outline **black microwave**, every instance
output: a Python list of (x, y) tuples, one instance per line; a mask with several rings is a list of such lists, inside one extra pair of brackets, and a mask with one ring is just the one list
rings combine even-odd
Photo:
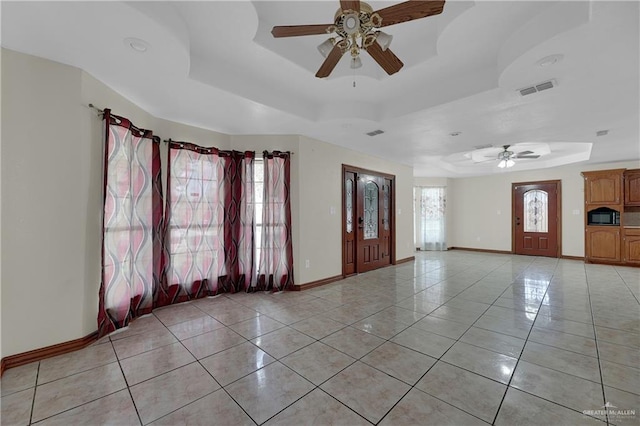
[(620, 212), (607, 208), (603, 207), (588, 212), (588, 216), (587, 220), (589, 225), (618, 226), (620, 225)]

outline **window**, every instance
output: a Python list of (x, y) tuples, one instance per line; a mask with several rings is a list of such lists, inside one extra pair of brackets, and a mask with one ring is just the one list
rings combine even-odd
[(222, 272), (223, 253), (221, 240), (223, 231), (223, 210), (219, 183), (222, 178), (221, 165), (217, 155), (203, 154), (187, 149), (171, 149), (169, 190), (170, 208), (168, 240), (168, 247), (170, 263), (168, 274), (169, 285), (178, 284), (187, 285), (207, 278), (210, 282), (217, 282), (217, 278)]
[(416, 187), (414, 190), (414, 210), (415, 232), (414, 240), (417, 248), (421, 250), (447, 250), (445, 230), (446, 230), (445, 222), (446, 216), (445, 212), (446, 208), (446, 187)]
[(263, 215), (264, 177), (264, 161), (260, 158), (256, 158), (254, 161), (254, 196), (255, 232), (254, 236), (255, 240), (255, 258), (256, 272), (259, 272), (260, 253), (263, 232)]

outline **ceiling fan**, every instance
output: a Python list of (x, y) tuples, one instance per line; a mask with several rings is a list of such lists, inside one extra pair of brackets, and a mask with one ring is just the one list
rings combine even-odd
[(275, 26), (272, 30), (272, 34), (275, 38), (325, 34), (333, 34), (330, 38), (317, 47), (321, 54), (326, 58), (316, 74), (319, 79), (329, 76), (343, 55), (349, 50), (351, 57), (351, 69), (361, 68), (362, 64), (359, 54), (361, 50), (365, 50), (389, 75), (396, 73), (405, 65), (392, 51), (388, 49), (392, 36), (379, 30), (379, 28), (439, 14), (443, 11), (445, 0), (414, 0), (405, 2), (375, 11), (370, 5), (359, 0), (340, 0), (340, 6), (335, 15), (333, 24), (296, 25), (292, 26)]
[(485, 156), (485, 158), (489, 158), (492, 160), (499, 160), (498, 168), (508, 168), (513, 167), (516, 163), (512, 160), (519, 159), (535, 159), (540, 157), (540, 155), (535, 155), (533, 151), (527, 150), (519, 152), (510, 151), (509, 148), (512, 145), (503, 145), (503, 150), (498, 154), (496, 159), (495, 155), (491, 156)]

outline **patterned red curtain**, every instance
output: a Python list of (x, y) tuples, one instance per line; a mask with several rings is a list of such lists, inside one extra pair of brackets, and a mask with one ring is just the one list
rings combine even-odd
[(253, 153), (244, 153), (221, 151), (215, 148), (206, 148), (183, 142), (170, 142), (169, 149), (167, 199), (165, 214), (166, 229), (165, 234), (164, 271), (157, 304), (164, 305), (225, 292), (233, 292), (248, 288), (251, 284), (253, 265)]
[(161, 265), (162, 193), (160, 170), (159, 139), (153, 136), (151, 131), (137, 128), (129, 120), (113, 115), (108, 109), (104, 111), (105, 131), (103, 244), (102, 249), (102, 280), (100, 288), (98, 323), (99, 337), (127, 325), (132, 318), (152, 312), (154, 289), (158, 286)]
[(269, 153), (264, 151), (264, 185), (261, 246), (260, 251), (260, 259), (258, 271), (258, 288), (266, 290), (281, 291), (286, 289), (294, 284), (293, 269), (293, 257), (291, 223), (290, 192), (290, 153), (276, 151)]
[(255, 281), (254, 262), (254, 229), (255, 225), (254, 214), (254, 152), (221, 151), (220, 155), (224, 164), (224, 240), (225, 262), (227, 275), (222, 280), (223, 289), (230, 292), (248, 291)]

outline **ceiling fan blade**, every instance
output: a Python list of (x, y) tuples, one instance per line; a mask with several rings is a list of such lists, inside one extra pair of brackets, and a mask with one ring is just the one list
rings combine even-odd
[(526, 151), (524, 151), (517, 153), (517, 156), (520, 156), (532, 154), (535, 152), (528, 150)]
[(383, 50), (379, 43), (375, 40), (366, 50), (370, 55), (387, 73), (387, 74), (391, 75), (399, 71), (404, 65), (400, 59), (389, 49)]
[(514, 157), (511, 158), (520, 159), (535, 159), (540, 157), (540, 155), (518, 155)]
[(445, 2), (444, 0), (411, 0), (376, 11), (382, 19), (381, 27), (387, 26), (440, 14), (443, 10)]
[(302, 36), (311, 35), (328, 34), (326, 30), (334, 24), (316, 24), (312, 25), (305, 25), (283, 26), (274, 26), (271, 32), (275, 38), (288, 37)]
[(342, 11), (348, 10), (352, 10), (358, 12), (360, 12), (360, 0), (340, 0), (340, 3)]
[(335, 45), (321, 66), (316, 74), (316, 77), (323, 78), (329, 76), (341, 58), (344, 53), (337, 45)]

